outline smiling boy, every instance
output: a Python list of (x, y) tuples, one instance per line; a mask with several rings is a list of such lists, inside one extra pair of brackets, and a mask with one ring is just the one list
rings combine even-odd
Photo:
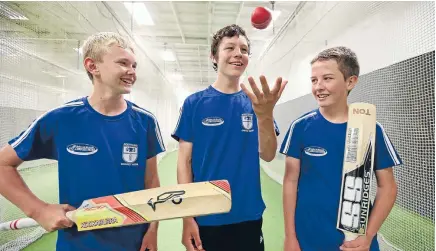
[[(108, 250), (131, 251), (146, 250), (155, 251), (157, 247), (157, 223), (80, 232), (66, 216), (66, 212), (79, 207), (82, 202), (87, 199), (135, 191), (159, 186), (156, 155), (165, 150), (157, 120), (150, 112), (124, 99), (122, 95), (130, 93), (136, 80), (136, 59), (132, 44), (117, 33), (103, 32), (90, 36), (83, 46), (84, 66), (93, 86), (93, 90), (90, 96), (77, 99), (46, 112), (36, 119), (29, 127), (0, 150), (0, 193), (18, 207), (28, 216), (34, 219), (48, 231), (58, 230), (56, 250), (81, 251), (104, 251)], [(48, 204), (36, 197), (28, 188), (16, 170), (22, 162), (44, 158), (58, 160), (59, 190), (60, 204)]]
[(402, 162), (381, 124), (377, 122), (376, 135), (374, 170), (377, 180), (377, 189), (375, 202), (370, 213), (367, 234), (352, 241), (344, 242), (344, 233), (336, 229), (337, 215), (339, 205), (342, 176), (342, 169), (348, 114), (347, 96), (357, 83), (360, 69), (356, 54), (347, 47), (334, 47), (321, 52), (311, 61), (312, 69), (311, 77), (312, 87), (312, 93), (320, 107), (305, 114), (292, 122), (282, 143), (280, 152), (286, 156), (286, 167), (283, 185), (283, 195), (285, 226), (285, 251), (295, 251), (302, 250), (306, 251), (329, 250), (359, 251), (364, 250), (378, 251), (377, 233), (393, 206), (396, 198), (397, 190), (392, 168)]
[(190, 95), (185, 101), (182, 108), (178, 123), (172, 136), (179, 141), (179, 152), (177, 169), (178, 183), (184, 183), (223, 179), (228, 180), (231, 186), (232, 196), (232, 210), (226, 214), (215, 215), (184, 219), (182, 242), (188, 251), (200, 250), (215, 251), (222, 250), (231, 251), (242, 250), (259, 251), (264, 250), (264, 243), (262, 231), (262, 216), (265, 206), (261, 194), (259, 157), (266, 161), (270, 161), (274, 158), (277, 146), (276, 137), (279, 131), (275, 124), (273, 117), (273, 109), (281, 94), (287, 82), (279, 78), (271, 91), (264, 77), (260, 77), (262, 92), (257, 88), (252, 77), (248, 78), (253, 92), (249, 91), (244, 85), (240, 85), (240, 78), (249, 63), (250, 43), (243, 29), (236, 25), (230, 25), (221, 29), (213, 36), (211, 48), (211, 58), (214, 68), (217, 72), (217, 80), (205, 90)]

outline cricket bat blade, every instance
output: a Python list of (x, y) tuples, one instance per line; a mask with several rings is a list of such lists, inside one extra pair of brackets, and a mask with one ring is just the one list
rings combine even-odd
[(364, 235), (366, 234), (370, 204), (370, 194), (373, 172), (375, 148), (376, 120), (376, 106), (366, 103), (354, 103), (349, 105), (344, 157), (340, 198), (337, 221), (337, 229), (344, 232), (346, 241), (352, 240), (356, 239), (359, 235)]
[[(230, 184), (227, 180), (217, 180), (213, 181), (199, 182), (160, 187), (109, 196), (85, 200), (80, 207), (73, 211), (67, 212), (66, 216), (76, 224), (78, 231), (83, 231), (140, 224), (164, 220), (188, 217), (196, 217), (205, 215), (226, 213), (230, 211), (232, 204)], [(38, 226), (37, 222), (30, 218), (24, 218), (2, 223), (0, 223), (0, 230), (13, 230), (31, 227)]]

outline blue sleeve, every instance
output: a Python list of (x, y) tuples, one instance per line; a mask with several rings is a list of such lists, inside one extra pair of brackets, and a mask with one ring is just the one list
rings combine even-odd
[(192, 115), (191, 117), (192, 112), (190, 103), (188, 99), (186, 99), (180, 111), (180, 113), (178, 121), (175, 129), (172, 135), (171, 135), (174, 139), (178, 141), (182, 139), (185, 141), (192, 142), (193, 140), (192, 119)]
[(400, 165), (403, 163), (401, 159), (381, 124), (377, 122), (376, 131), (375, 155), (375, 170), (379, 170)]
[(157, 119), (150, 119), (149, 128), (147, 131), (147, 142), (148, 146), (147, 159), (149, 159), (159, 154), (160, 153), (165, 151), (165, 148), (160, 129)]
[(280, 134), (280, 131), (277, 123), (275, 119), (274, 122), (274, 127), (276, 135), (277, 136), (281, 135)]
[(302, 137), (301, 139), (302, 132), (300, 132), (300, 129), (301, 125), (296, 123), (296, 121), (294, 121), (290, 126), (281, 145), (280, 152), (281, 153), (285, 155), (299, 159), (301, 158), (301, 154), (302, 150), (301, 151), (302, 143)]
[(56, 125), (53, 118), (53, 114), (45, 113), (35, 120), (33, 122), (26, 130), (22, 132), (16, 137), (12, 139), (8, 142), (16, 152), (19, 158), (24, 161), (28, 161), (46, 158), (49, 159), (57, 159), (57, 156), (54, 138)]

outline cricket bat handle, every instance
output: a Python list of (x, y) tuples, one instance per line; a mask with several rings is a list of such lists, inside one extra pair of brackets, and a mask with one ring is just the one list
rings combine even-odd
[(66, 212), (66, 217), (70, 219), (70, 220), (74, 222), (73, 218), (74, 220), (74, 212), (76, 211), (72, 210), (74, 211), (70, 211)]
[[(18, 219), (2, 223), (0, 223), (0, 231), (11, 230), (16, 230), (33, 227), (39, 226), (39, 223), (33, 219), (31, 218), (22, 218)], [(73, 221), (74, 211), (70, 211), (66, 213), (66, 217), (67, 217), (72, 221)]]
[(0, 223), (0, 231), (11, 230), (17, 230), (25, 228), (36, 227), (34, 226), (39, 226), (38, 222), (31, 218), (20, 218), (22, 219), (17, 219), (15, 220), (2, 223)]
[(345, 239), (345, 241), (350, 241), (355, 240), (358, 236), (358, 235), (353, 233), (344, 231)]

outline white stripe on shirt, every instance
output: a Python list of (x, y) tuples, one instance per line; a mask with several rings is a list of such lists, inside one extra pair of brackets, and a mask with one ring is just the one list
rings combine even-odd
[(288, 152), (290, 143), (293, 130), (296, 124), (297, 123), (304, 119), (311, 117), (317, 114), (317, 112), (312, 112), (298, 119), (293, 122), (292, 123), (289, 130), (290, 130), (287, 141), (285, 146), (284, 151), (286, 153)]
[(383, 138), (386, 145), (389, 153), (392, 159), (396, 165), (400, 164), (400, 162), (396, 153), (391, 142), (388, 137), (382, 125), (378, 122), (376, 122), (380, 127), (382, 131), (383, 134)]
[(132, 109), (142, 113), (148, 115), (153, 118), (155, 125), (155, 130), (156, 136), (158, 140), (160, 146), (162, 150), (165, 150), (164, 143), (163, 145), (163, 140), (161, 135), (160, 130), (156, 117), (150, 112), (144, 109), (134, 106), (132, 106)]
[(179, 113), (179, 115), (177, 123), (175, 128), (172, 134), (173, 135), (175, 135), (176, 132), (180, 122), (182, 116), (183, 110), (183, 108), (182, 108)]
[(61, 108), (68, 107), (80, 106), (84, 105), (83, 101), (75, 101), (77, 102), (68, 103), (58, 107), (52, 109), (44, 113), (34, 121), (22, 135), (14, 142), (10, 145), (14, 148), (20, 144), (29, 134), (36, 125), (38, 122), (40, 120), (49, 113), (53, 111)]

